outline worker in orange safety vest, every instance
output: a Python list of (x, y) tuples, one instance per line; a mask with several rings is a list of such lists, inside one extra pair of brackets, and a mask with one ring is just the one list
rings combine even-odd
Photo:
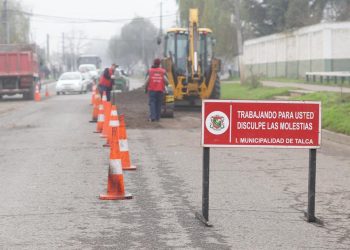
[(166, 71), (159, 66), (161, 62), (159, 58), (156, 58), (153, 63), (153, 67), (148, 70), (148, 74), (145, 85), (146, 87), (145, 91), (149, 96), (149, 121), (154, 122), (160, 120), (160, 116), (163, 97), (166, 89), (164, 85), (168, 85), (168, 80), (166, 75)]
[(114, 72), (117, 67), (118, 66), (114, 63), (113, 63), (110, 68), (105, 68), (104, 71), (99, 80), (99, 83), (98, 88), (102, 99), (102, 96), (104, 91), (106, 92), (107, 100), (108, 101), (110, 101), (110, 98), (112, 87), (114, 84)]

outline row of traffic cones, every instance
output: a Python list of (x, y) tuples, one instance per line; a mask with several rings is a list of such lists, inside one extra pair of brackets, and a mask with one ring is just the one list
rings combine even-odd
[(117, 106), (111, 104), (107, 99), (105, 91), (101, 99), (97, 89), (94, 87), (91, 99), (91, 104), (93, 105), (92, 118), (91, 122), (96, 122), (96, 128), (95, 133), (100, 133), (100, 137), (106, 139), (106, 143), (102, 146), (110, 148), (109, 170), (108, 174), (107, 193), (99, 196), (100, 200), (112, 200), (131, 199), (132, 195), (125, 192), (123, 170), (136, 170), (136, 167), (131, 164), (130, 156), (127, 137), (124, 115), (118, 115)]
[[(39, 84), (37, 84), (36, 83), (35, 88), (34, 100), (37, 102), (41, 101), (41, 96), (39, 88)], [(50, 96), (48, 89), (48, 85), (46, 83), (45, 88), (45, 96), (46, 98)]]

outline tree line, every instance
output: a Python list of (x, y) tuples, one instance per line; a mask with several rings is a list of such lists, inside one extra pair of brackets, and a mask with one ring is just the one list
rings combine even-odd
[(157, 52), (158, 47), (156, 42), (159, 31), (151, 21), (147, 19), (141, 17), (137, 17), (130, 22), (126, 24), (122, 27), (121, 33), (116, 35), (109, 41), (109, 45), (108, 49), (111, 58), (114, 62), (123, 64), (128, 70), (132, 69), (136, 64), (141, 63), (144, 65), (145, 69), (149, 68), (151, 63)]
[(218, 1), (212, 0), (177, 0), (181, 25), (186, 27), (188, 20), (188, 12), (189, 8), (198, 8), (200, 15), (200, 26), (207, 27), (212, 29), (217, 40), (216, 52), (218, 56), (229, 59), (237, 54), (236, 26), (234, 12), (235, 8), (239, 8), (243, 37), (244, 40), (291, 30), (323, 22), (333, 22), (346, 21), (350, 19), (350, 0), (239, 0), (222, 0)]
[(321, 22), (329, 22), (346, 21), (350, 19), (350, 0), (265, 0), (261, 1), (253, 0), (244, 0), (241, 7), (244, 14), (245, 27), (246, 35), (252, 37), (268, 35), (273, 33), (282, 32), (320, 23)]
[[(20, 2), (15, 0), (7, 1), (7, 12), (4, 6), (5, 2), (4, 0), (0, 0), (0, 16), (1, 14), (0, 23), (0, 37), (1, 43), (6, 43), (6, 30), (5, 25), (6, 21), (8, 22), (9, 28), (9, 39), (10, 43), (28, 43), (29, 39), (30, 29), (30, 21), (28, 16), (23, 13), (23, 8)], [(7, 15), (7, 20), (5, 18)]]

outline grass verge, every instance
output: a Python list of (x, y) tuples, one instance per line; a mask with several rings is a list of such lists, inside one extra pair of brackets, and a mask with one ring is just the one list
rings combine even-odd
[(268, 78), (264, 77), (259, 80), (264, 81), (270, 81), (277, 82), (294, 83), (304, 83), (306, 82), (305, 79), (288, 78)]
[[(315, 93), (308, 94), (298, 97), (289, 98), (292, 100), (319, 101), (322, 103), (322, 127), (334, 132), (350, 135), (350, 94), (344, 94), (329, 92), (317, 92)], [(229, 83), (221, 85), (221, 99), (231, 99), (242, 100), (246, 99), (251, 100), (266, 100), (273, 99), (274, 96), (288, 95), (291, 88), (274, 88), (266, 87), (250, 88), (250, 87), (238, 84), (232, 84)]]
[(228, 83), (226, 84), (222, 84), (221, 87), (221, 99), (247, 99), (256, 100), (267, 99), (271, 99), (275, 96), (286, 95), (288, 95), (289, 91), (290, 88), (276, 88), (268, 87), (250, 88), (246, 86), (242, 86), (241, 84), (232, 84)]
[(295, 100), (299, 100), (322, 101), (322, 127), (329, 130), (336, 132), (345, 134), (350, 135), (350, 94), (345, 94), (326, 92), (319, 92), (315, 93), (309, 94), (296, 98), (292, 98)]

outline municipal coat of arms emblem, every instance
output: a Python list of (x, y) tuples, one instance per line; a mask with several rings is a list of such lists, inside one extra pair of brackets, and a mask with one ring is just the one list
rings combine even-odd
[(219, 115), (216, 115), (211, 117), (211, 121), (210, 128), (211, 128), (218, 131), (224, 128), (225, 127), (224, 122), (225, 124), (224, 117)]
[(219, 135), (225, 133), (229, 127), (229, 120), (227, 116), (224, 112), (218, 111), (214, 111), (207, 115), (205, 122), (205, 125), (209, 132), (215, 135)]

